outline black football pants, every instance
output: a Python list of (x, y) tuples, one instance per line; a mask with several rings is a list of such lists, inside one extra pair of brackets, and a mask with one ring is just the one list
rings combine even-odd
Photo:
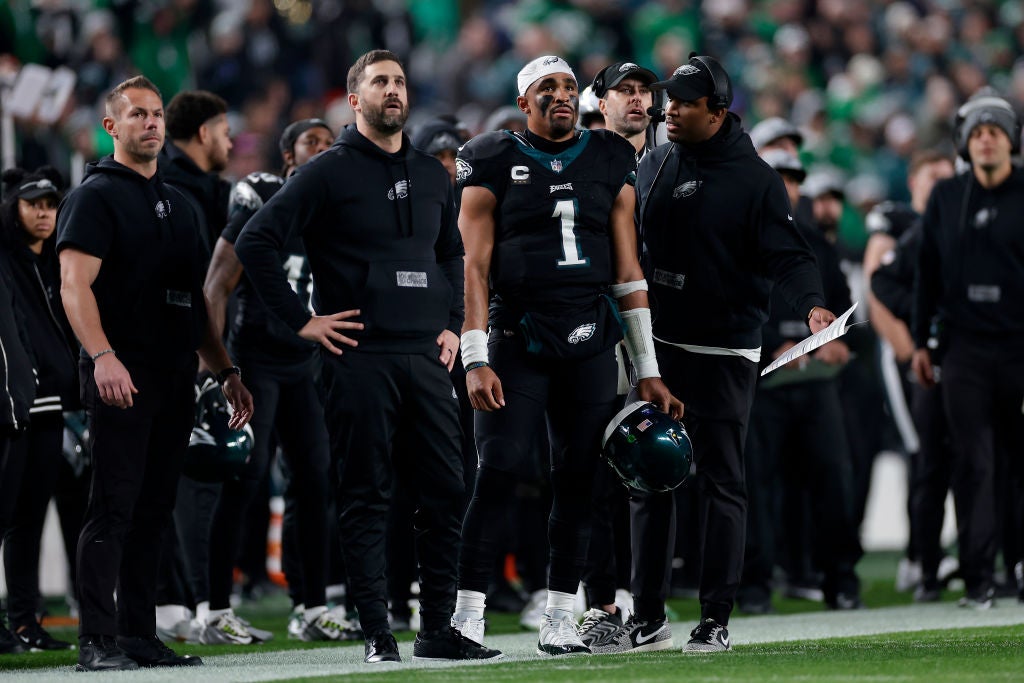
[(529, 476), (546, 421), (550, 445), (550, 465), (553, 500), (547, 528), (550, 545), (548, 589), (559, 592), (576, 593), (585, 565), (590, 534), (593, 479), (600, 462), (601, 439), (606, 425), (616, 412), (617, 365), (612, 347), (586, 360), (544, 360), (528, 354), (521, 336), (505, 337), (501, 330), (492, 331), (489, 343), (490, 362), (502, 383), (506, 406), (492, 412), (477, 412), (475, 424), (476, 442), (481, 461), (475, 488), (466, 516), (459, 559), (459, 588), (486, 593), (505, 528), (501, 522), (514, 500), (517, 485)]
[(942, 395), (949, 432), (953, 443), (952, 484), (958, 520), (960, 559), (960, 569), (969, 594), (984, 591), (992, 587), (994, 566), (1005, 489), (1000, 484), (1008, 480), (1016, 484), (1010, 488), (1020, 496), (1024, 456), (1020, 451), (1024, 438), (1024, 346), (1018, 336), (980, 336), (953, 330), (949, 337), (949, 346), (941, 366)]
[(941, 534), (945, 512), (945, 503), (951, 482), (951, 465), (953, 458), (945, 414), (943, 409), (942, 384), (930, 389), (915, 383), (911, 389), (911, 408), (915, 426), (919, 439), (919, 450), (911, 455), (909, 498), (910, 524), (915, 553), (921, 564), (923, 584), (930, 589), (937, 588), (938, 567), (944, 553), (941, 543)]
[[(425, 631), (441, 630), (448, 625), (455, 603), (456, 562), (464, 487), (457, 400), (447, 369), (433, 355), (359, 352), (348, 350), (339, 358), (324, 353), (325, 409), (333, 459), (338, 463), (337, 501), (343, 554), (349, 577), (349, 591), (357, 608), (364, 632), (368, 635), (387, 629), (386, 539), (393, 478), (401, 476), (417, 497), (414, 525), (421, 580), (421, 614)], [(391, 447), (398, 428), (409, 429), (415, 444), (405, 450), (409, 457), (394, 459)]]
[[(712, 618), (723, 625), (727, 625), (741, 576), (744, 549), (747, 502), (744, 479), (743, 449), (756, 378), (757, 364), (740, 357), (696, 354), (656, 341), (656, 350), (663, 379), (673, 394), (685, 404), (685, 423), (692, 442), (696, 469), (694, 488), (698, 498), (698, 522), (692, 533), (696, 535), (700, 558), (699, 587), (702, 618)], [(675, 496), (671, 493), (634, 492), (631, 496), (633, 559), (632, 587), (637, 617), (643, 621), (664, 618), (664, 605), (669, 589), (675, 532)]]
[(296, 493), (297, 546), (302, 562), (302, 578), (303, 594), (298, 601), (309, 607), (324, 605), (328, 546), (326, 527), (329, 454), (327, 432), (322, 408), (311, 372), (289, 366), (280, 368), (250, 362), (247, 366), (245, 382), (253, 396), (254, 414), (251, 423), (255, 440), (244, 478), (223, 484), (214, 514), (210, 540), (210, 609), (225, 609), (229, 607), (233, 580), (233, 570), (240, 553), (246, 513), (272, 463), (275, 428), (290, 477), (290, 485)]
[(137, 391), (132, 408), (122, 409), (102, 403), (93, 376), (93, 363), (87, 359), (80, 362), (81, 391), (89, 416), (90, 444), (93, 461), (92, 484), (85, 522), (79, 541), (77, 561), (80, 608), (79, 634), (149, 636), (155, 634), (155, 592), (162, 537), (173, 510), (179, 476), (194, 421), (194, 380), (197, 361), (193, 354), (188, 362), (158, 367), (126, 365)]

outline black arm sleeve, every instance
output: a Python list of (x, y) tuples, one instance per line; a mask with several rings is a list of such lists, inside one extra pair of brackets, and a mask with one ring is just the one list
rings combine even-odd
[(452, 288), (452, 301), (447, 329), (459, 336), (464, 319), (464, 247), (458, 227), (453, 190), (449, 190), (437, 241), (435, 245), (435, 253), (438, 264)]
[(297, 332), (310, 320), (310, 316), (292, 290), (280, 262), (280, 253), (293, 235), (300, 235), (317, 214), (329, 190), (318, 168), (304, 168), (298, 170), (284, 187), (273, 196), (246, 224), (235, 243), (236, 253), (255, 289), (270, 311)]

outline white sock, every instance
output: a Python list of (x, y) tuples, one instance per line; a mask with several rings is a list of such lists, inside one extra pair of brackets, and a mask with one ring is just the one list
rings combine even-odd
[(196, 619), (201, 622), (208, 622), (210, 618), (210, 614), (209, 601), (203, 601), (196, 604)]
[(548, 590), (545, 613), (553, 619), (558, 620), (566, 617), (573, 618), (576, 595), (573, 593), (567, 593)]
[(462, 621), (469, 618), (476, 619), (482, 619), (484, 615), (486, 601), (486, 597), (485, 593), (467, 590), (458, 590), (454, 618), (458, 621)]
[(214, 610), (207, 607), (208, 616), (206, 620), (208, 623), (220, 617), (226, 615), (234, 613), (231, 608), (219, 609)]
[(321, 606), (311, 607), (305, 609), (303, 616), (306, 623), (313, 623), (319, 616), (327, 611), (326, 606), (322, 605)]

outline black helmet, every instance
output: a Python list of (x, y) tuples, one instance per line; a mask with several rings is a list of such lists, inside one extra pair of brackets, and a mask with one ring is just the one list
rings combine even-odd
[(229, 428), (229, 407), (219, 385), (210, 378), (201, 388), (197, 386), (196, 407), (196, 421), (190, 439), (183, 466), (183, 473), (190, 478), (202, 482), (221, 482), (240, 479), (245, 472), (249, 461), (254, 438), (252, 428), (248, 425), (237, 431)]
[(628, 405), (613, 418), (604, 433), (602, 454), (627, 486), (643, 491), (654, 492), (668, 492), (680, 486), (689, 475), (693, 457), (692, 445), (684, 426), (650, 402), (638, 401)]

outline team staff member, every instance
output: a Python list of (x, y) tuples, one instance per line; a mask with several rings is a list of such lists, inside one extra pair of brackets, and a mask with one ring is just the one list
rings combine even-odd
[[(623, 619), (622, 609), (615, 605), (616, 589), (629, 583), (628, 495), (620, 480), (610, 467), (599, 467), (595, 474), (592, 528), (583, 580), (586, 588), (589, 608), (585, 613), (580, 631), (583, 643), (589, 646), (598, 638), (622, 625)], [(634, 147), (636, 161), (654, 147), (652, 121), (648, 109), (653, 106), (653, 97), (649, 87), (658, 78), (653, 72), (630, 62), (618, 62), (608, 66), (597, 74), (591, 86), (605, 129), (617, 133)], [(616, 348), (621, 373), (618, 393), (623, 396), (630, 390), (620, 343)]]
[(251, 417), (252, 399), (209, 324), (202, 286), (203, 250), (196, 216), (180, 193), (163, 182), (155, 161), (165, 139), (162, 97), (151, 81), (139, 75), (116, 86), (107, 96), (104, 129), (113, 138), (114, 154), (88, 166), (85, 182), (66, 196), (58, 212), (58, 245), (62, 275), (61, 293), (70, 323), (83, 348), (80, 369), (83, 398), (88, 410), (93, 462), (91, 495), (78, 548), (80, 616), (79, 670), (107, 670), (200, 664), (198, 658), (180, 657), (163, 645), (155, 635), (155, 588), (161, 538), (173, 510), (176, 488), (194, 420), (194, 378), (197, 364), (196, 349), (218, 378), (234, 411), (229, 424), (240, 429)]
[[(478, 136), (460, 150), (457, 172), (462, 189), (459, 223), (466, 245), (466, 322), (463, 328), (463, 355), (470, 398), (477, 412), (476, 441), (481, 460), (474, 494), (467, 512), (459, 561), (459, 591), (455, 619), (462, 632), (478, 641), (483, 640), (485, 597), (504, 512), (533, 450), (535, 434), (548, 423), (553, 501), (548, 524), (550, 551), (547, 600), (537, 651), (552, 656), (591, 652), (580, 638), (573, 615), (574, 597), (585, 563), (590, 532), (592, 488), (603, 430), (617, 410), (615, 347), (625, 326), (632, 359), (638, 370), (640, 395), (681, 417), (682, 408), (660, 380), (650, 334), (646, 287), (637, 257), (633, 223), (635, 150), (614, 132), (598, 130), (577, 131), (578, 85), (570, 66), (558, 56), (544, 56), (529, 63), (518, 73), (518, 105), (529, 119), (524, 134), (501, 131)], [(623, 308), (621, 321), (611, 293)]]
[[(683, 651), (711, 652), (729, 649), (727, 626), (741, 572), (745, 529), (746, 501), (742, 452), (760, 355), (761, 328), (767, 319), (769, 295), (774, 281), (792, 307), (818, 332), (835, 318), (826, 308), (813, 254), (795, 226), (783, 181), (769, 166), (759, 159), (737, 116), (727, 111), (733, 99), (730, 77), (715, 59), (694, 56), (668, 79), (651, 87), (667, 91), (666, 128), (670, 142), (644, 157), (638, 170), (639, 224), (658, 314), (654, 326), (657, 356), (669, 388), (685, 402), (695, 458), (700, 515), (695, 533), (702, 541), (700, 584), (701, 620)], [(659, 629), (669, 630), (663, 612), (671, 568), (673, 497), (669, 494), (644, 494), (632, 500), (636, 620), (624, 626), (616, 645), (623, 650), (651, 640)]]
[[(966, 590), (961, 605), (983, 609), (993, 605), (993, 579), (1001, 477), (1008, 473), (1017, 484), (1010, 489), (1020, 492), (1020, 446), (1024, 433), (1024, 235), (1019, 226), (1024, 210), (1024, 171), (1012, 164), (1012, 155), (1020, 150), (1020, 123), (1011, 105), (1000, 97), (986, 96), (969, 101), (959, 111), (955, 142), (959, 152), (972, 166), (970, 172), (936, 183), (925, 210), (914, 302), (913, 332), (915, 347), (912, 363), (917, 379), (928, 388), (939, 380), (932, 366), (941, 362), (942, 397), (953, 447), (952, 480), (958, 520), (960, 567)], [(931, 337), (939, 342), (934, 350), (928, 345)], [(935, 322), (941, 334), (931, 333)]]
[(13, 274), (33, 352), (39, 384), (27, 433), (15, 443), (3, 476), (21, 480), (20, 489), (12, 493), (16, 501), (10, 528), (3, 540), (4, 563), (8, 588), (9, 621), (14, 632), (28, 648), (39, 650), (70, 649), (72, 643), (56, 640), (43, 629), (36, 617), (39, 604), (39, 565), (41, 541), (46, 514), (64, 459), (62, 452), (64, 429), (63, 411), (79, 408), (77, 360), (78, 349), (60, 301), (60, 272), (56, 254), (54, 233), (61, 178), (55, 168), (43, 167), (32, 173), (17, 168), (4, 171), (5, 200), (0, 207), (1, 249), (9, 249)]
[[(456, 397), (448, 373), (459, 345), (455, 331), (462, 323), (462, 246), (456, 226), (453, 193), (447, 173), (438, 160), (413, 148), (403, 129), (409, 113), (404, 69), (392, 52), (376, 49), (361, 56), (349, 70), (347, 86), (356, 121), (342, 132), (334, 146), (301, 168), (250, 221), (236, 242), (236, 251), (253, 284), (270, 311), (301, 337), (324, 345), (327, 423), (334, 457), (339, 463), (340, 530), (351, 592), (366, 636), (366, 662), (400, 661), (399, 650), (387, 622), (385, 538), (392, 476), (407, 477), (418, 498), (417, 522), (423, 628), (414, 645), (415, 659), (485, 659), (501, 655), (464, 638), (450, 625), (455, 589), (455, 560), (463, 486)], [(279, 255), (292, 237), (302, 237), (314, 279), (313, 308), (325, 313), (311, 317), (288, 286)], [(392, 461), (391, 444), (399, 425), (414, 432), (421, 448), (412, 460)], [(352, 310), (361, 312), (359, 325), (349, 321)]]
[[(226, 228), (217, 241), (205, 285), (216, 325), (222, 323), (229, 296), (237, 290), (238, 306), (232, 321), (228, 344), (234, 356), (247, 370), (247, 383), (253, 392), (256, 408), (252, 422), (255, 439), (250, 465), (243, 480), (224, 482), (213, 519), (210, 540), (210, 613), (199, 640), (208, 643), (259, 643), (234, 615), (230, 606), (233, 572), (240, 551), (244, 516), (271, 464), (275, 428), (286, 460), (295, 507), (303, 593), (296, 603), (303, 605), (304, 627), (300, 637), (306, 640), (343, 640), (354, 636), (352, 626), (345, 620), (344, 605), (329, 614), (326, 605), (327, 498), (329, 454), (327, 432), (315, 382), (316, 370), (315, 344), (297, 336), (267, 311), (246, 276), (233, 247), (246, 222), (283, 186), (283, 178), (260, 172), (240, 180), (232, 191), (231, 214)], [(280, 145), (287, 160), (286, 176), (334, 143), (334, 136), (326, 123), (319, 119), (305, 119), (290, 124), (282, 134)], [(281, 265), (298, 297), (308, 307), (309, 269), (301, 239), (295, 234), (278, 257)]]

